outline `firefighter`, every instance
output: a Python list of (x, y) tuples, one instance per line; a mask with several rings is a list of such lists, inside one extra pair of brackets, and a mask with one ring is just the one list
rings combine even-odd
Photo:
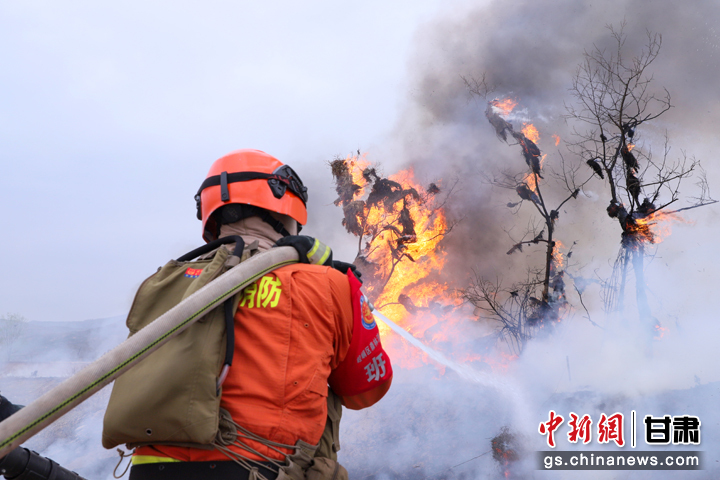
[[(197, 448), (192, 446), (146, 445), (136, 448), (132, 461), (130, 480), (159, 479), (273, 479), (278, 477), (301, 480), (309, 467), (328, 472), (327, 479), (336, 478), (342, 467), (334, 463), (339, 445), (338, 433), (341, 405), (351, 409), (363, 409), (378, 402), (389, 389), (393, 377), (390, 362), (380, 343), (380, 337), (367, 301), (360, 291), (360, 284), (348, 264), (332, 263), (330, 250), (311, 237), (297, 235), (307, 219), (307, 189), (294, 171), (272, 156), (257, 150), (237, 150), (214, 162), (196, 197), (198, 218), (202, 221), (202, 237), (208, 242), (230, 235), (241, 235), (249, 255), (280, 245), (295, 246), (302, 262), (278, 268), (244, 290), (234, 317), (234, 360), (222, 387), (221, 408), (228, 413), (221, 421), (232, 425), (238, 434), (220, 446)], [(303, 464), (288, 446), (303, 445), (305, 454), (314, 453), (315, 459)]]

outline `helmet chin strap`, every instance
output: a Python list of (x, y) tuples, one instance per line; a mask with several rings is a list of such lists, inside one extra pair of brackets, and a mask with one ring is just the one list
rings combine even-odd
[(260, 208), (254, 207), (257, 211), (256, 216), (260, 217), (263, 221), (271, 226), (275, 231), (283, 236), (283, 237), (291, 235), (285, 227), (283, 223), (279, 220), (275, 218), (266, 210)]

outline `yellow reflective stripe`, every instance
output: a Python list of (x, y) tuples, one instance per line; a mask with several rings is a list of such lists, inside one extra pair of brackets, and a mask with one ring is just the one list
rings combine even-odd
[(316, 253), (319, 248), (321, 243), (316, 238), (314, 244), (312, 248), (307, 254), (308, 261), (309, 260), (310, 260), (312, 256)]
[(330, 255), (331, 254), (331, 250), (330, 247), (326, 246), (326, 249), (323, 255), (319, 261), (318, 260), (317, 264), (323, 265)]
[[(312, 248), (307, 254), (308, 261), (312, 264), (319, 265), (324, 264), (331, 254), (332, 250), (327, 246), (322, 243), (316, 238), (314, 244)], [(323, 254), (318, 256), (319, 250), (324, 247)]]
[(131, 461), (132, 465), (139, 465), (155, 463), (170, 463), (181, 462), (181, 460), (173, 459), (175, 458), (157, 456), (145, 455), (134, 455)]

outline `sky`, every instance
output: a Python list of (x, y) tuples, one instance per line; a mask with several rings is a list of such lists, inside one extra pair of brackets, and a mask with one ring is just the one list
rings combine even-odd
[[(180, 2), (3, 2), (0, 6), (0, 166), (0, 246), (5, 254), (5, 274), (0, 280), (0, 315), (11, 313), (36, 321), (75, 320), (110, 317), (127, 311), (138, 284), (159, 266), (202, 243), (193, 197), (213, 161), (238, 147), (262, 149), (294, 167), (310, 187), (310, 217), (306, 232), (319, 236), (336, 249), (336, 258), (352, 252), (340, 223), (341, 213), (330, 203), (334, 200), (328, 160), (380, 144), (395, 123), (407, 89), (407, 64), (414, 40), (441, 8), (438, 0), (347, 3), (323, 1), (295, 2)], [(445, 10), (458, 3), (444, 3)]]
[[(356, 241), (343, 230), (327, 161), (361, 149), (393, 171), (411, 163), (421, 181), (464, 179), (450, 213), (464, 220), (448, 241), (448, 249), (463, 253), (450, 263), (463, 268), (468, 262), (488, 272), (507, 267), (503, 206), (508, 200), (479, 185), (478, 173), (502, 166), (512, 150), (496, 141), (482, 114), (485, 106), (470, 98), (460, 76), (489, 72), (499, 95), (510, 94), (522, 98), (525, 115), (536, 122), (545, 136), (561, 127), (567, 82), (583, 50), (606, 34), (605, 24), (628, 20), (631, 44), (645, 28), (664, 33), (663, 54), (656, 64), (659, 79), (672, 90), (675, 107), (658, 127), (672, 130), (675, 149), (703, 159), (711, 180), (720, 176), (711, 159), (718, 146), (712, 140), (720, 122), (715, 85), (720, 44), (712, 19), (717, 13), (710, 3), (684, 9), (670, 3), (658, 11), (638, 1), (586, 6), (560, 0), (543, 4), (425, 0), (356, 5), (316, 2), (237, 3), (125, 2), (121, 5), (86, 2), (13, 2), (0, 4), (0, 166), (0, 241), (8, 273), (0, 278), (0, 315), (17, 314), (38, 321), (101, 319), (127, 313), (138, 285), (160, 265), (202, 244), (193, 197), (213, 161), (236, 148), (260, 148), (296, 168), (310, 188), (309, 222), (305, 231), (332, 245), (337, 259), (353, 260)], [(597, 218), (585, 238), (604, 228), (612, 240), (597, 258), (612, 257), (617, 249), (614, 232), (605, 218)], [(703, 271), (705, 259), (695, 255), (688, 268), (709, 283), (713, 271)], [(709, 209), (692, 215), (705, 229), (717, 224), (717, 213)], [(687, 234), (710, 255), (710, 245), (696, 239), (714, 237), (716, 231)], [(587, 200), (577, 207), (583, 220), (586, 207), (598, 210)], [(684, 250), (685, 242), (675, 242), (662, 249)], [(488, 231), (478, 237), (475, 230), (480, 223)]]

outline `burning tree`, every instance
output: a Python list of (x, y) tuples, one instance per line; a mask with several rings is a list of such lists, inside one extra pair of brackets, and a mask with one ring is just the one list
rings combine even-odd
[(426, 335), (431, 327), (439, 322), (441, 316), (457, 307), (462, 302), (445, 295), (450, 287), (436, 279), (445, 262), (445, 255), (438, 243), (453, 227), (446, 220), (443, 206), (453, 188), (445, 189), (435, 182), (423, 187), (416, 183), (411, 168), (385, 178), (377, 166), (370, 163), (359, 153), (345, 158), (337, 158), (330, 163), (338, 197), (334, 203), (343, 209), (343, 227), (358, 238), (357, 254), (354, 263), (362, 272), (368, 296), (378, 309), (401, 325), (407, 324), (408, 315), (414, 315), (411, 329), (415, 335)]
[[(561, 252), (562, 244), (556, 237), (556, 228), (560, 210), (570, 199), (576, 199), (582, 187), (589, 181), (590, 177), (581, 182), (576, 179), (577, 169), (563, 167), (561, 174), (552, 173), (553, 180), (561, 182), (561, 189), (554, 189), (553, 193), (562, 192), (562, 197), (557, 200), (557, 206), (551, 208), (549, 197), (543, 194), (542, 188), (544, 156), (537, 145), (539, 133), (532, 124), (527, 123), (519, 130), (506, 119), (518, 103), (509, 97), (503, 100), (496, 99), (488, 102), (485, 114), (499, 139), (507, 143), (520, 146), (520, 152), (527, 168), (520, 174), (505, 171), (487, 180), (493, 185), (514, 191), (520, 200), (506, 204), (517, 214), (524, 202), (529, 203), (540, 220), (533, 222), (520, 239), (515, 239), (507, 255), (523, 251), (523, 247), (541, 244), (545, 246), (542, 267), (530, 267), (525, 281), (512, 284), (509, 288), (503, 287), (501, 280), (490, 281), (479, 276), (462, 294), (475, 306), (479, 312), (502, 323), (501, 336), (505, 338), (513, 351), (521, 352), (527, 340), (533, 337), (537, 329), (549, 327), (560, 321), (567, 305), (565, 293), (565, 255)], [(489, 93), (483, 81), (464, 79), (472, 94), (485, 96)]]
[(509, 427), (506, 426), (502, 428), (500, 433), (491, 439), (492, 456), (503, 473), (506, 478), (510, 478), (510, 468), (512, 464), (520, 459), (521, 455), (525, 453), (518, 436), (510, 431)]
[[(623, 312), (628, 265), (632, 265), (635, 281), (636, 298), (640, 320), (657, 329), (659, 325), (652, 316), (647, 298), (644, 274), (644, 261), (647, 246), (661, 241), (660, 224), (679, 219), (676, 212), (716, 202), (710, 198), (705, 175), (698, 160), (688, 158), (684, 153), (679, 160), (670, 160), (668, 135), (665, 131), (663, 151), (659, 159), (652, 154), (651, 142), (644, 142), (641, 137), (641, 130), (672, 108), (670, 94), (666, 89), (655, 87), (649, 68), (659, 55), (663, 36), (648, 32), (645, 45), (638, 55), (630, 58), (625, 56), (624, 22), (618, 29), (608, 25), (614, 49), (608, 50), (596, 46), (586, 53), (573, 78), (571, 92), (577, 103), (566, 106), (569, 119), (573, 121), (575, 140), (569, 146), (599, 179), (605, 182), (610, 197), (606, 212), (610, 218), (617, 220), (621, 230), (621, 248), (605, 292), (605, 305), (608, 312)], [(667, 208), (680, 200), (680, 184), (698, 170), (700, 193), (692, 206), (673, 211)]]
[[(638, 56), (628, 59), (624, 55), (624, 23), (619, 29), (609, 28), (614, 47), (611, 52), (597, 47), (586, 53), (573, 79), (571, 92), (577, 104), (567, 106), (568, 118), (573, 122), (574, 140), (567, 144), (571, 152), (584, 160), (581, 164), (568, 165), (561, 154), (561, 173), (551, 175), (560, 185), (560, 189), (553, 187), (550, 193), (565, 192), (554, 209), (549, 207), (542, 188), (549, 184), (543, 175), (544, 156), (537, 145), (538, 131), (529, 123), (519, 129), (506, 119), (518, 103), (512, 98), (490, 100), (485, 113), (499, 140), (519, 146), (527, 167), (525, 173), (519, 175), (503, 172), (501, 176), (488, 179), (491, 184), (516, 191), (520, 201), (507, 204), (517, 212), (523, 203), (529, 203), (542, 220), (533, 222), (521, 238), (515, 239), (508, 253), (522, 252), (524, 246), (546, 244), (544, 267), (529, 269), (526, 280), (505, 288), (501, 282), (479, 278), (463, 293), (482, 313), (501, 322), (503, 334), (518, 352), (537, 329), (558, 321), (565, 306), (565, 268), (555, 233), (560, 207), (573, 198), (595, 177), (606, 182), (610, 196), (607, 214), (621, 226), (621, 248), (610, 280), (605, 282), (604, 297), (607, 312), (623, 311), (629, 266), (633, 269), (638, 309), (641, 319), (654, 328), (661, 328), (650, 312), (643, 270), (646, 246), (661, 242), (663, 224), (680, 220), (679, 211), (712, 203), (705, 175), (698, 161), (683, 154), (679, 160), (670, 160), (667, 132), (660, 158), (653, 156), (651, 146), (640, 138), (642, 129), (671, 108), (670, 94), (663, 88), (654, 88), (649, 68), (659, 54), (662, 36), (648, 32), (645, 46)], [(700, 193), (691, 206), (670, 211), (668, 207), (680, 200), (680, 184), (698, 172)], [(486, 98), (493, 89), (483, 78), (463, 78), (471, 94)], [(587, 179), (576, 182), (582, 168), (587, 168)], [(582, 289), (575, 285), (582, 303)]]

